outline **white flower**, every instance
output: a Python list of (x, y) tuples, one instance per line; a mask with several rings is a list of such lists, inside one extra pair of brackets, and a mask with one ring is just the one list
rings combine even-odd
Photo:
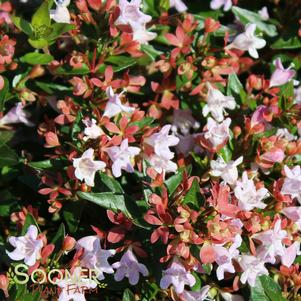
[(150, 164), (155, 170), (156, 172), (161, 173), (166, 173), (171, 172), (173, 173), (177, 171), (177, 164), (172, 161), (168, 159), (166, 159), (155, 154), (154, 154), (149, 157), (146, 157), (146, 158)]
[(286, 177), (283, 184), (281, 191), (282, 194), (286, 194), (291, 195), (292, 198), (297, 198), (300, 203), (301, 203), (301, 168), (299, 165), (294, 167), (290, 170), (285, 164), (284, 169)]
[(109, 98), (109, 99), (106, 105), (105, 110), (103, 115), (106, 116), (108, 116), (110, 118), (115, 116), (123, 112), (128, 113), (132, 113), (135, 109), (133, 108), (122, 104), (120, 99), (120, 95), (116, 94), (114, 94), (112, 87), (108, 87), (106, 91), (106, 93)]
[(207, 121), (207, 131), (204, 135), (205, 138), (210, 141), (213, 146), (216, 147), (220, 145), (226, 141), (229, 137), (229, 127), (231, 123), (231, 120), (232, 119), (228, 118), (221, 123), (216, 122), (215, 120), (210, 117), (209, 117)]
[(136, 257), (130, 248), (123, 255), (120, 261), (113, 264), (112, 267), (117, 270), (114, 276), (115, 281), (120, 281), (125, 277), (129, 279), (129, 283), (132, 285), (136, 285), (139, 281), (140, 273), (144, 276), (148, 276), (149, 272), (147, 268), (144, 264), (139, 263)]
[(228, 11), (232, 6), (232, 0), (211, 0), (210, 4), (210, 8), (214, 10), (216, 10), (222, 7), (223, 5), (223, 10), (226, 11)]
[(294, 102), (296, 104), (301, 104), (301, 84), (299, 87), (294, 90), (295, 97)]
[(151, 16), (147, 15), (140, 11), (141, 1), (142, 0), (132, 0), (129, 2), (126, 0), (120, 0), (119, 2), (120, 14), (118, 18), (115, 22), (115, 25), (129, 25), (133, 27), (140, 27), (151, 21)]
[(95, 123), (97, 123), (95, 119), (91, 119), (93, 120), (84, 120), (83, 123), (85, 124), (86, 128), (85, 127), (84, 132), (85, 136), (83, 138), (84, 141), (86, 141), (90, 139), (96, 139), (102, 135), (103, 133), (102, 129)]
[(274, 263), (275, 263), (275, 257), (278, 256), (283, 256), (285, 253), (285, 247), (282, 243), (283, 239), (287, 237), (287, 233), (286, 231), (281, 229), (281, 221), (280, 219), (276, 221), (276, 222), (273, 229), (270, 229), (266, 231), (254, 234), (253, 238), (261, 242), (262, 245), (258, 248), (258, 257), (267, 262)]
[(268, 275), (268, 271), (265, 267), (264, 264), (265, 262), (258, 258), (254, 256), (250, 255), (241, 255), (238, 260), (239, 264), (243, 270), (243, 272), (240, 279), (244, 285), (247, 281), (250, 286), (254, 287), (255, 286), (256, 278), (259, 276), (264, 275)]
[(237, 181), (236, 186), (234, 190), (235, 195), (238, 200), (238, 205), (241, 210), (245, 211), (249, 211), (255, 208), (265, 209), (266, 205), (266, 204), (262, 202), (263, 199), (269, 196), (268, 190), (265, 188), (261, 188), (257, 190), (253, 181), (248, 179), (248, 175), (246, 171), (245, 171), (242, 176), (242, 181)]
[(297, 139), (297, 137), (293, 135), (289, 132), (287, 128), (281, 128), (277, 130), (276, 135), (277, 136), (280, 138), (283, 138), (289, 141), (292, 141)]
[(106, 152), (107, 152), (109, 156), (113, 163), (112, 168), (112, 170), (114, 177), (120, 177), (121, 175), (121, 170), (124, 170), (130, 173), (134, 172), (134, 167), (133, 169), (134, 161), (134, 157), (140, 153), (140, 148), (136, 147), (129, 147), (128, 143), (128, 139), (124, 139), (121, 144), (120, 146), (114, 146), (107, 148)]
[(170, 8), (173, 8), (174, 7), (177, 11), (181, 13), (186, 11), (187, 10), (187, 6), (185, 4), (182, 0), (169, 0), (170, 4)]
[(291, 220), (298, 226), (299, 231), (301, 231), (301, 207), (299, 206), (294, 206), (290, 207), (287, 207), (282, 210), (282, 213)]
[(226, 248), (220, 245), (214, 245), (213, 248), (215, 252), (216, 256), (215, 260), (218, 265), (216, 272), (218, 280), (223, 280), (224, 278), (224, 273), (227, 272), (231, 273), (235, 273), (235, 269), (233, 263), (232, 264), (232, 259), (237, 257), (239, 255), (239, 251), (238, 249), (242, 243), (242, 239), (240, 235), (238, 233), (235, 237), (234, 243), (229, 247), (231, 248)]
[(82, 270), (80, 267), (76, 267), (73, 272), (71, 276), (65, 279), (57, 281), (57, 285), (62, 289), (59, 296), (58, 301), (86, 301), (85, 294), (87, 290), (96, 288), (97, 284), (94, 280), (87, 278), (85, 278), (85, 275), (82, 275)]
[(160, 131), (160, 132), (152, 134), (150, 137), (145, 138), (144, 142), (149, 145), (153, 147), (155, 154), (159, 156), (168, 160), (173, 158), (174, 157), (174, 153), (170, 151), (169, 147), (177, 145), (179, 142), (179, 138), (173, 135), (168, 134), (171, 128), (171, 125), (165, 125)]
[(116, 251), (112, 249), (108, 250), (102, 249), (100, 239), (96, 236), (88, 236), (84, 237), (77, 241), (76, 245), (76, 249), (84, 248), (84, 252), (83, 256), (81, 260), (81, 266), (90, 269), (95, 269), (98, 273), (97, 277), (100, 281), (104, 279), (104, 273), (112, 274), (114, 271), (110, 264), (109, 265), (108, 260), (111, 256), (115, 255)]
[(54, 20), (55, 22), (60, 23), (70, 23), (70, 14), (67, 7), (70, 3), (70, 0), (57, 0), (55, 1), (56, 5), (56, 9), (52, 10), (50, 10), (50, 18)]
[(24, 109), (23, 103), (19, 102), (5, 115), (0, 119), (0, 126), (5, 125), (13, 124), (18, 123), (22, 123), (28, 126), (33, 126), (34, 124), (28, 119), (29, 117), (29, 115)]
[(226, 47), (229, 48), (236, 48), (241, 50), (248, 51), (251, 57), (255, 58), (255, 59), (259, 57), (257, 50), (262, 48), (266, 46), (266, 41), (263, 39), (259, 38), (255, 36), (256, 24), (247, 24), (246, 27), (245, 32), (238, 35), (231, 44)]
[(236, 103), (234, 97), (230, 96), (224, 96), (218, 89), (214, 89), (208, 82), (207, 84), (208, 90), (207, 101), (206, 105), (203, 108), (202, 112), (205, 117), (210, 113), (211, 113), (211, 115), (216, 121), (221, 122), (224, 120), (224, 113), (226, 108), (230, 109), (231, 110), (235, 109)]
[(182, 135), (186, 135), (185, 136), (189, 134), (191, 129), (197, 129), (200, 127), (200, 123), (196, 121), (192, 115), (191, 111), (189, 109), (183, 110), (179, 109), (175, 109), (173, 115), (173, 119), (172, 130), (175, 134), (179, 131)]
[(258, 12), (259, 16), (260, 14), (261, 19), (265, 21), (269, 20), (270, 17), (269, 16), (268, 10), (266, 6), (262, 7)]
[(210, 287), (208, 284), (200, 289), (200, 291), (188, 291), (184, 290), (184, 292), (180, 295), (181, 299), (181, 300), (186, 301), (202, 301), (207, 299), (207, 296), (209, 292), (210, 288)]
[(213, 159), (210, 163), (211, 169), (210, 174), (215, 177), (221, 177), (224, 181), (230, 185), (235, 185), (236, 182), (238, 178), (238, 173), (237, 166), (239, 165), (243, 162), (243, 158), (242, 156), (237, 159), (238, 160), (232, 161), (230, 161), (226, 163), (222, 157), (218, 157), (218, 158), (215, 162)]
[(40, 259), (41, 255), (41, 250), (43, 246), (43, 242), (42, 239), (38, 239), (38, 230), (36, 226), (32, 225), (28, 228), (26, 235), (17, 237), (13, 236), (9, 238), (9, 243), (16, 248), (11, 252), (6, 251), (7, 255), (14, 261), (24, 260), (25, 264), (29, 266), (33, 266), (36, 262), (36, 260)]
[(144, 27), (140, 27), (134, 28), (133, 33), (133, 40), (138, 42), (141, 44), (148, 44), (148, 42), (156, 38), (157, 36), (157, 34), (153, 32), (148, 31), (145, 26)]
[(73, 165), (75, 169), (75, 174), (76, 178), (82, 181), (84, 180), (86, 184), (92, 187), (94, 186), (94, 182), (95, 174), (97, 171), (102, 170), (106, 167), (106, 164), (102, 161), (95, 161), (93, 160), (94, 156), (94, 149), (90, 148), (84, 152), (80, 158), (74, 158), (73, 161)]

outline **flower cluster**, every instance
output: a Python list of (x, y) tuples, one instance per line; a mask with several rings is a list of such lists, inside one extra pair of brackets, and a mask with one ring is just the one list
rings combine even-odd
[[(251, 5), (239, 0), (186, 1), (182, 0), (56, 0), (52, 1), (7, 1), (0, 4), (0, 210), (0, 297), (16, 300), (46, 300), (51, 290), (59, 301), (101, 299), (105, 300), (180, 301), (224, 300), (301, 300), (300, 240), (301, 220), (301, 110), (300, 62), (301, 33), (298, 15), (300, 8), (294, 1), (255, 1)], [(17, 283), (19, 262), (27, 270), (22, 274), (29, 277), (28, 283)], [(47, 290), (31, 292), (29, 287), (39, 282)], [(38, 275), (55, 269), (56, 277)]]

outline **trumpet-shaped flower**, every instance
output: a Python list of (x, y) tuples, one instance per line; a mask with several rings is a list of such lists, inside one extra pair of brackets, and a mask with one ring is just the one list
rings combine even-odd
[(236, 104), (235, 99), (231, 96), (224, 96), (218, 89), (214, 89), (209, 83), (207, 84), (208, 88), (207, 103), (203, 108), (202, 112), (205, 117), (210, 113), (211, 113), (211, 115), (216, 121), (221, 122), (224, 120), (224, 113), (226, 108), (230, 109), (231, 110), (235, 109)]
[(146, 138), (144, 141), (147, 144), (153, 147), (154, 151), (154, 153), (158, 156), (167, 160), (169, 160), (173, 158), (174, 157), (174, 153), (170, 151), (169, 147), (177, 145), (179, 142), (179, 138), (173, 135), (169, 135), (169, 132), (171, 128), (171, 125), (165, 125), (160, 131), (160, 132), (152, 134), (151, 136)]
[(11, 252), (6, 251), (7, 255), (14, 261), (24, 260), (25, 264), (29, 266), (33, 266), (36, 262), (36, 260), (40, 259), (41, 255), (41, 250), (43, 246), (43, 242), (42, 239), (38, 239), (38, 230), (36, 226), (32, 225), (28, 228), (26, 235), (17, 237), (12, 236), (8, 239), (10, 244), (15, 247), (15, 250)]
[(0, 126), (3, 125), (7, 125), (11, 124), (22, 123), (28, 126), (33, 126), (34, 124), (28, 119), (29, 117), (29, 115), (24, 109), (23, 103), (19, 102), (5, 115), (0, 119)]
[(174, 8), (179, 12), (181, 13), (186, 11), (187, 10), (187, 6), (185, 4), (182, 0), (171, 0), (169, 1), (170, 5), (170, 8)]
[(235, 195), (238, 200), (238, 205), (241, 210), (245, 211), (249, 211), (255, 208), (257, 208), (264, 209), (267, 205), (261, 201), (269, 195), (267, 188), (261, 188), (257, 190), (253, 181), (253, 180), (248, 179), (248, 175), (245, 171), (242, 176), (242, 181), (237, 181), (236, 186), (234, 190)]
[(260, 14), (261, 19), (265, 21), (269, 20), (270, 16), (269, 15), (268, 10), (266, 6), (262, 7), (258, 12), (259, 16)]
[(277, 58), (274, 62), (274, 66), (275, 64), (276, 68), (271, 77), (270, 83), (269, 87), (281, 86), (292, 80), (295, 75), (296, 75), (296, 71), (291, 69), (292, 68), (291, 66), (286, 69), (283, 66), (280, 58)]
[(238, 35), (231, 44), (226, 47), (229, 48), (234, 48), (249, 52), (250, 56), (256, 59), (259, 57), (257, 50), (262, 48), (266, 46), (266, 41), (263, 39), (259, 38), (255, 35), (256, 25), (257, 24), (247, 24), (246, 27), (245, 32)]
[(191, 129), (198, 129), (200, 126), (199, 122), (196, 121), (192, 115), (191, 111), (189, 109), (185, 110), (177, 109), (179, 110), (174, 110), (173, 117), (172, 131), (175, 133), (180, 133), (185, 136), (189, 134)]
[(297, 139), (297, 137), (293, 135), (289, 132), (287, 128), (279, 128), (276, 133), (276, 136), (280, 137), (278, 138), (283, 138), (289, 141), (292, 141)]
[(123, 112), (128, 113), (132, 113), (135, 109), (128, 106), (122, 104), (120, 99), (120, 95), (116, 94), (114, 94), (112, 87), (108, 87), (106, 91), (106, 93), (109, 98), (109, 99), (106, 105), (105, 110), (103, 115), (108, 117), (110, 118), (115, 116)]
[(160, 286), (162, 289), (166, 289), (172, 284), (177, 294), (181, 294), (185, 291), (184, 290), (185, 285), (189, 285), (191, 287), (195, 285), (196, 281), (194, 277), (190, 272), (186, 271), (185, 267), (178, 261), (174, 260), (169, 268), (163, 271), (163, 276), (160, 281)]
[(301, 208), (300, 206), (296, 207), (295, 206), (293, 207), (287, 207), (282, 210), (282, 213), (297, 225), (299, 230), (301, 230)]
[(207, 123), (206, 128), (207, 126), (207, 131), (204, 135), (205, 138), (210, 141), (214, 148), (224, 143), (229, 137), (229, 127), (231, 123), (231, 119), (229, 118), (225, 119), (223, 122), (219, 123), (210, 117), (209, 116)]
[(141, 44), (148, 44), (148, 42), (156, 38), (157, 36), (157, 34), (153, 32), (147, 30), (145, 26), (140, 26), (136, 28), (134, 28), (133, 33), (133, 40), (138, 42)]
[(82, 181), (84, 180), (86, 184), (92, 187), (94, 186), (94, 182), (95, 174), (98, 171), (103, 170), (106, 166), (106, 164), (102, 161), (94, 161), (94, 150), (91, 148), (84, 152), (80, 158), (74, 158), (73, 161), (73, 165), (75, 169), (75, 174), (76, 178)]
[(113, 263), (112, 267), (117, 270), (114, 276), (115, 281), (121, 281), (125, 277), (129, 279), (129, 283), (132, 285), (136, 285), (139, 281), (140, 273), (144, 276), (148, 276), (149, 272), (147, 268), (144, 264), (139, 263), (136, 257), (131, 249), (128, 249), (124, 254), (119, 262)]
[(103, 133), (102, 129), (96, 124), (96, 120), (94, 119), (90, 120), (87, 120), (83, 121), (86, 127), (84, 130), (84, 132), (85, 136), (84, 136), (83, 140), (86, 141), (90, 139), (96, 139), (102, 135)]
[(84, 248), (84, 252), (83, 256), (81, 260), (81, 266), (85, 267), (89, 269), (93, 269), (97, 271), (98, 274), (97, 277), (100, 281), (104, 279), (104, 273), (112, 274), (114, 271), (110, 264), (109, 265), (108, 260), (111, 256), (115, 255), (116, 251), (112, 249), (108, 250), (102, 249), (100, 239), (96, 236), (88, 236), (84, 237), (77, 241), (76, 245), (76, 249)]
[(85, 295), (85, 293), (87, 290), (96, 288), (97, 284), (94, 280), (85, 277), (85, 275), (82, 275), (82, 270), (80, 267), (76, 267), (70, 277), (66, 277), (66, 279), (60, 280), (56, 283), (61, 289), (58, 301), (84, 301), (86, 300)]
[(286, 166), (284, 166), (284, 170), (286, 175), (281, 191), (282, 194), (286, 194), (290, 195), (294, 198), (296, 197), (301, 204), (301, 167), (298, 165), (291, 169), (290, 169)]
[(240, 279), (243, 284), (247, 283), (252, 287), (256, 286), (255, 285), (256, 279), (258, 276), (264, 275), (268, 275), (268, 270), (267, 270), (264, 265), (266, 263), (259, 258), (251, 255), (243, 255), (238, 258), (238, 262), (243, 271), (243, 272)]
[(67, 7), (70, 3), (70, 0), (56, 0), (55, 3), (56, 3), (56, 7), (54, 10), (50, 10), (50, 18), (54, 20), (55, 22), (60, 23), (70, 23), (70, 15), (69, 11)]
[(154, 154), (149, 157), (146, 157), (146, 158), (152, 167), (159, 173), (171, 172), (173, 173), (177, 171), (177, 164), (172, 161), (168, 159), (166, 159), (155, 154)]
[(222, 157), (218, 157), (218, 158), (215, 162), (213, 159), (210, 163), (211, 169), (210, 174), (215, 177), (221, 177), (224, 181), (226, 183), (230, 185), (235, 185), (238, 179), (238, 173), (237, 166), (241, 164), (243, 162), (243, 158), (242, 156), (237, 159), (238, 160), (232, 161), (230, 161), (226, 163)]
[(151, 16), (147, 15), (140, 11), (141, 1), (142, 0), (132, 0), (129, 2), (126, 0), (120, 0), (119, 2), (120, 14), (118, 18), (115, 23), (115, 25), (129, 25), (135, 28), (140, 27), (147, 23), (151, 21)]
[(222, 7), (223, 7), (223, 10), (226, 11), (230, 10), (230, 9), (232, 6), (232, 0), (211, 0), (210, 4), (210, 8), (214, 10), (216, 10)]
[(124, 170), (130, 173), (134, 172), (134, 167), (133, 169), (134, 161), (134, 157), (140, 153), (140, 148), (136, 147), (129, 147), (128, 143), (128, 139), (124, 139), (126, 140), (123, 140), (120, 146), (114, 146), (110, 147), (106, 150), (109, 156), (113, 163), (112, 168), (112, 170), (114, 177), (120, 177), (121, 175), (121, 170)]
[(181, 300), (186, 301), (201, 301), (206, 300), (208, 294), (211, 286), (207, 285), (206, 286), (202, 287), (200, 291), (188, 291), (184, 290), (184, 291), (180, 296)]
[(220, 245), (217, 245), (213, 246), (213, 247), (215, 254), (216, 259), (215, 260), (218, 266), (216, 272), (218, 280), (223, 280), (224, 278), (224, 274), (225, 272), (234, 273), (235, 269), (233, 263), (232, 264), (232, 259), (237, 257), (239, 255), (239, 251), (238, 249), (242, 243), (242, 239), (240, 235), (238, 234), (237, 234), (233, 243), (230, 248), (226, 248)]

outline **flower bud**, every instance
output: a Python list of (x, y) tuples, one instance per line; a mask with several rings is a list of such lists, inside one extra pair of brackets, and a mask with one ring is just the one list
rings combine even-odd
[(64, 238), (64, 240), (62, 250), (66, 252), (70, 251), (74, 248), (76, 241), (74, 238), (68, 235)]
[(33, 79), (39, 77), (43, 75), (45, 71), (43, 67), (40, 65), (35, 65), (30, 72), (28, 76), (29, 76), (30, 79)]
[(7, 276), (2, 274), (1, 276), (0, 274), (0, 289), (3, 291), (6, 298), (9, 296), (8, 291), (9, 281)]

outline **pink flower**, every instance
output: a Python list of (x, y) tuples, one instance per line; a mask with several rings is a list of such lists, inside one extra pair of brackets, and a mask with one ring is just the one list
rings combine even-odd
[(116, 251), (112, 249), (108, 250), (102, 249), (101, 244), (100, 238), (96, 236), (88, 236), (84, 237), (77, 241), (76, 245), (76, 249), (84, 248), (84, 252), (83, 256), (81, 260), (81, 266), (90, 269), (95, 269), (98, 273), (97, 277), (100, 281), (104, 279), (104, 273), (112, 274), (114, 271), (110, 264), (109, 265), (108, 260), (111, 256), (115, 255)]
[(284, 169), (286, 176), (281, 191), (282, 194), (286, 194), (290, 195), (294, 198), (296, 197), (301, 204), (301, 168), (299, 165), (294, 167), (295, 168), (289, 169), (285, 164)]
[(61, 289), (60, 295), (59, 296), (58, 301), (85, 301), (85, 291), (96, 288), (97, 284), (95, 281), (82, 274), (82, 270), (80, 267), (76, 267), (73, 272), (72, 275), (63, 279), (58, 281), (57, 284)]
[(0, 65), (9, 64), (12, 62), (12, 58), (14, 54), (15, 50), (15, 46), (16, 42), (10, 39), (9, 38), (7, 35), (4, 35), (1, 40), (0, 43)]
[(244, 51), (248, 51), (250, 56), (256, 59), (259, 57), (257, 50), (262, 48), (266, 46), (266, 41), (263, 39), (259, 38), (255, 36), (256, 24), (247, 24), (246, 27), (245, 32), (238, 35), (231, 44), (227, 46), (228, 49), (233, 48), (239, 49)]
[(200, 291), (184, 291), (180, 296), (181, 300), (186, 301), (202, 301), (206, 299), (211, 286), (207, 285), (203, 287), (202, 287)]
[(95, 174), (97, 171), (102, 170), (106, 167), (106, 164), (102, 161), (95, 161), (93, 160), (94, 156), (94, 149), (90, 148), (84, 152), (80, 158), (74, 158), (73, 161), (73, 165), (75, 169), (75, 177), (80, 180), (82, 181), (84, 180), (86, 184), (92, 187), (94, 186), (94, 182)]
[(103, 133), (102, 129), (96, 124), (96, 120), (94, 119), (90, 120), (84, 120), (83, 123), (85, 124), (86, 128), (84, 129), (84, 133), (85, 135), (83, 139), (85, 141), (89, 140), (90, 139), (96, 139), (102, 135)]
[(297, 207), (287, 207), (282, 210), (282, 213), (291, 220), (297, 225), (299, 230), (301, 230), (301, 207), (299, 206)]
[(253, 180), (248, 180), (248, 175), (246, 171), (245, 171), (242, 176), (242, 181), (237, 181), (236, 186), (234, 190), (235, 195), (238, 200), (238, 205), (241, 210), (245, 211), (249, 211), (255, 208), (257, 208), (264, 209), (267, 205), (261, 201), (269, 195), (267, 188), (261, 188), (257, 191)]
[(140, 148), (136, 147), (129, 147), (128, 143), (128, 139), (124, 139), (121, 144), (120, 146), (115, 146), (109, 147), (106, 151), (108, 154), (113, 163), (112, 168), (112, 170), (114, 177), (120, 177), (121, 175), (121, 170), (124, 170), (130, 173), (134, 172), (134, 167), (133, 169), (134, 161), (134, 157), (140, 153)]
[(231, 8), (232, 4), (232, 0), (211, 0), (210, 4), (210, 8), (214, 10), (216, 10), (222, 7), (223, 7), (224, 12), (225, 11), (227, 11)]
[(247, 281), (251, 287), (255, 287), (256, 278), (259, 276), (264, 275), (268, 275), (268, 271), (265, 267), (264, 264), (265, 262), (261, 260), (261, 259), (251, 255), (243, 255), (239, 257), (238, 262), (243, 271), (242, 275), (241, 276), (240, 280), (244, 285)]
[(41, 250), (43, 246), (43, 242), (42, 239), (38, 239), (38, 230), (36, 226), (32, 225), (28, 228), (26, 235), (17, 237), (12, 236), (8, 239), (10, 244), (15, 247), (15, 250), (11, 252), (6, 251), (7, 255), (14, 261), (24, 260), (25, 264), (29, 266), (33, 266), (37, 260), (41, 258)]
[(19, 102), (3, 117), (0, 120), (0, 126), (2, 125), (6, 125), (19, 123), (23, 123), (28, 126), (34, 126), (34, 124), (30, 121), (28, 120), (29, 116), (29, 113), (26, 112), (22, 103), (20, 102)]
[(209, 116), (207, 123), (206, 128), (207, 126), (207, 131), (204, 135), (205, 138), (210, 141), (214, 148), (224, 143), (229, 137), (229, 127), (231, 123), (231, 119), (229, 118), (220, 123), (216, 122), (215, 120), (210, 117)]
[(291, 70), (291, 67), (288, 67), (286, 70), (283, 66), (280, 58), (277, 58), (274, 62), (274, 66), (275, 64), (276, 68), (271, 77), (270, 84), (270, 86), (268, 87), (280, 86), (285, 84), (291, 80), (296, 75), (296, 71), (295, 70)]
[(170, 8), (173, 8), (174, 7), (177, 11), (181, 13), (186, 11), (187, 10), (187, 6), (185, 4), (182, 0), (169, 0), (170, 4)]
[(268, 10), (266, 6), (262, 7), (258, 12), (259, 16), (260, 14), (261, 19), (265, 21), (269, 20), (270, 17), (269, 16)]
[(171, 128), (171, 125), (165, 125), (160, 131), (159, 133), (156, 133), (145, 139), (144, 142), (149, 145), (152, 146), (156, 155), (165, 159), (168, 160), (172, 159), (174, 157), (174, 153), (170, 151), (169, 147), (176, 146), (179, 142), (179, 138), (175, 137), (174, 135), (170, 135), (168, 134)]
[(286, 139), (288, 141), (292, 141), (297, 139), (297, 137), (293, 135), (289, 132), (287, 128), (279, 128), (276, 133), (276, 135), (277, 137)]
[(160, 286), (162, 289), (166, 289), (172, 284), (177, 294), (182, 294), (184, 291), (184, 287), (185, 285), (189, 285), (191, 287), (195, 285), (196, 281), (194, 277), (191, 273), (186, 271), (185, 267), (177, 260), (173, 260), (171, 266), (167, 269), (163, 271), (163, 276), (160, 281)]
[(237, 257), (239, 255), (239, 251), (238, 249), (242, 243), (242, 239), (240, 235), (238, 233), (235, 237), (234, 243), (232, 244), (230, 248), (226, 248), (220, 245), (214, 245), (213, 248), (215, 252), (215, 255), (216, 259), (215, 260), (218, 265), (216, 272), (218, 280), (223, 280), (224, 278), (224, 273), (227, 272), (231, 273), (235, 273), (235, 269), (232, 262), (232, 259)]
[(125, 277), (129, 279), (129, 283), (132, 285), (136, 285), (139, 280), (139, 276), (140, 272), (144, 277), (148, 276), (149, 272), (147, 268), (144, 264), (139, 263), (136, 257), (131, 249), (128, 249), (124, 254), (119, 262), (113, 263), (112, 267), (117, 270), (114, 276), (115, 281), (120, 281)]
[(115, 116), (123, 112), (128, 113), (132, 113), (135, 109), (133, 108), (122, 104), (120, 99), (120, 95), (116, 94), (114, 94), (112, 87), (108, 87), (106, 91), (106, 93), (109, 98), (109, 99), (106, 105), (105, 110), (103, 115), (106, 116), (108, 116), (110, 118)]

